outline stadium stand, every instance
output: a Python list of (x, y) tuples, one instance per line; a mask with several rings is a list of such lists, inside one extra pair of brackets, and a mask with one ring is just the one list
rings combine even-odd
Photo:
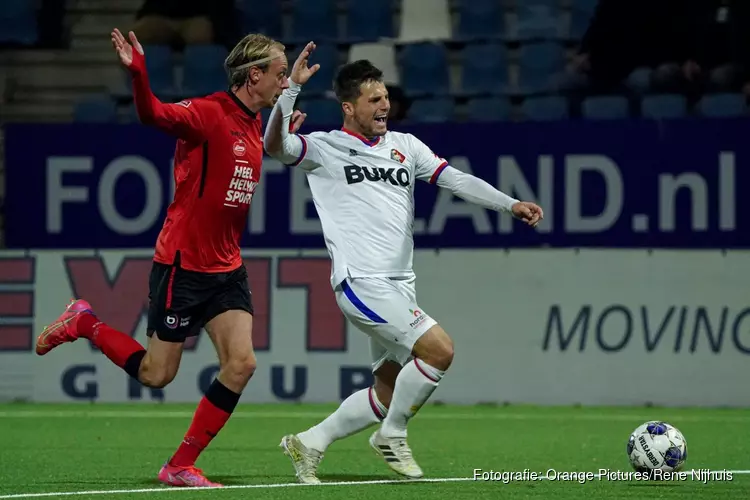
[[(442, 114), (448, 99), (453, 120), (489, 120), (493, 109), (497, 110), (496, 120), (548, 119), (552, 117), (622, 116), (665, 117), (687, 115), (724, 116), (748, 112), (742, 94), (702, 96), (703, 91), (689, 95), (684, 102), (664, 95), (681, 91), (655, 86), (656, 69), (643, 65), (631, 69), (621, 85), (603, 93), (619, 98), (614, 101), (595, 99), (587, 76), (570, 70), (577, 47), (594, 15), (598, 0), (376, 0), (365, 2), (354, 0), (322, 0), (314, 3), (300, 0), (235, 0), (237, 19), (244, 32), (260, 30), (286, 43), (292, 61), (302, 43), (312, 38), (320, 45), (314, 57), (322, 66), (321, 73), (306, 86), (303, 98), (330, 97), (330, 82), (338, 63), (366, 57), (384, 69), (388, 86), (404, 91), (409, 99), (420, 99), (411, 114), (427, 117), (422, 110), (432, 102), (436, 109), (427, 115)], [(81, 116), (79, 111), (90, 105), (89, 97), (108, 93), (115, 103), (120, 122), (133, 120), (128, 82), (111, 53), (109, 34), (112, 27), (130, 28), (144, 0), (68, 0), (64, 20), (68, 48), (38, 48), (36, 1), (6, 0), (0, 3), (0, 32), (14, 43), (0, 53), (5, 101), (2, 112), (3, 120), (64, 122)], [(220, 62), (227, 50), (223, 46), (201, 45), (175, 50), (165, 46), (147, 46), (151, 82), (157, 95), (166, 100), (223, 89), (227, 83)], [(494, 105), (481, 107), (481, 101)]]

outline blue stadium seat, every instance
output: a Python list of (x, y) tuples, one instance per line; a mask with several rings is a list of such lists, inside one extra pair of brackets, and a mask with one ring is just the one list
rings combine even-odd
[(521, 106), (523, 115), (527, 120), (534, 121), (554, 121), (567, 119), (569, 116), (569, 106), (568, 102), (564, 97), (556, 96), (546, 96), (542, 97), (532, 97), (525, 99)]
[(2, 0), (0, 3), (0, 43), (8, 43), (29, 46), (35, 44), (38, 40), (37, 15), (35, 5), (37, 3), (29, 0)]
[(78, 123), (117, 123), (117, 114), (116, 105), (113, 99), (108, 95), (97, 95), (84, 98), (76, 102), (74, 106), (74, 121)]
[(261, 120), (263, 128), (263, 130), (265, 130), (265, 126), (268, 124), (270, 115), (272, 111), (272, 108), (263, 108), (260, 110), (261, 116)]
[(315, 98), (311, 99), (305, 99), (300, 102), (299, 109), (303, 112), (308, 114), (304, 124), (324, 125), (334, 127), (340, 126), (342, 119), (342, 115), (341, 106), (338, 101), (333, 99), (321, 98)]
[(641, 102), (641, 115), (646, 118), (655, 119), (663, 119), (683, 117), (687, 115), (687, 100), (684, 95), (672, 94), (663, 94), (661, 95), (651, 95), (645, 96)]
[(279, 39), (283, 37), (283, 25), (282, 2), (277, 0), (267, 0), (263, 1), (253, 0), (238, 0), (237, 5), (242, 17), (241, 24), (245, 33), (262, 33), (273, 38)]
[[(316, 48), (309, 60), (309, 65), (320, 64), (321, 66), (317, 73), (305, 84), (304, 91), (306, 95), (315, 94), (321, 94), (331, 90), (332, 82), (339, 65), (339, 54), (337, 46), (331, 43), (316, 44)], [(290, 66), (293, 65), (299, 52), (304, 47), (299, 47), (299, 49), (289, 56)]]
[(347, 12), (346, 35), (343, 40), (349, 43), (375, 42), (382, 38), (391, 38), (395, 37), (392, 8), (393, 10), (392, 0), (370, 0), (366, 1), (358, 0), (347, 0)]
[[(174, 76), (173, 59), (172, 49), (168, 46), (164, 45), (148, 45), (144, 47), (146, 62), (146, 68), (148, 72), (150, 85), (155, 95), (169, 97), (173, 96), (176, 92), (176, 88)], [(130, 84), (130, 76), (126, 75), (127, 81)]]
[(570, 7), (572, 11), (584, 13), (589, 15), (589, 16), (593, 15), (600, 0), (572, 0)]
[(584, 35), (589, 25), (599, 0), (572, 0), (572, 3), (570, 13), (570, 25), (568, 29), (568, 39), (575, 40), (580, 40)]
[(647, 93), (651, 88), (653, 70), (649, 67), (638, 67), (631, 72), (626, 79), (625, 84), (629, 90), (641, 95)]
[(512, 39), (522, 41), (545, 40), (552, 40), (560, 38), (562, 33), (561, 24), (562, 19), (559, 6), (556, 1), (524, 0), (518, 7), (516, 23), (512, 31), (514, 35)]
[(409, 121), (420, 123), (440, 123), (450, 121), (454, 118), (454, 103), (453, 98), (443, 97), (431, 98), (420, 99), (413, 101), (409, 109), (408, 116)]
[(402, 88), (407, 95), (415, 97), (430, 95), (444, 95), (449, 93), (450, 87), (450, 80), (447, 53), (446, 47), (440, 44), (427, 42), (428, 43), (418, 43), (405, 45), (401, 54), (401, 66)]
[(472, 121), (482, 122), (505, 121), (511, 118), (511, 105), (508, 99), (496, 97), (488, 98), (478, 98), (470, 99), (468, 105), (468, 119)]
[(746, 98), (743, 94), (727, 93), (712, 94), (704, 95), (696, 105), (696, 110), (700, 116), (716, 118), (723, 117), (733, 117), (744, 116), (748, 114), (748, 110)]
[(294, 0), (292, 8), (292, 30), (288, 41), (295, 44), (313, 41), (317, 43), (337, 41), (339, 39), (336, 6), (336, 0)]
[(621, 119), (629, 117), (629, 104), (627, 98), (620, 96), (613, 95), (609, 96), (599, 96), (589, 97), (583, 100), (582, 105), (582, 116), (587, 119), (601, 120), (610, 119)]
[(227, 76), (224, 67), (224, 61), (228, 55), (225, 47), (218, 45), (189, 45), (185, 47), (183, 60), (184, 64), (183, 93), (187, 96), (203, 96), (228, 88)]
[(526, 44), (521, 46), (519, 57), (519, 85), (522, 93), (548, 92), (555, 89), (555, 78), (564, 70), (565, 56), (563, 47), (559, 43), (549, 41)]
[(508, 86), (508, 68), (507, 53), (505, 47), (499, 43), (491, 43), (489, 44), (477, 44), (467, 45), (463, 52), (461, 74), (461, 92), (466, 95), (493, 94), (502, 93)]
[(491, 40), (504, 38), (506, 34), (504, 13), (501, 4), (496, 0), (459, 0), (458, 6), (459, 18), (458, 26), (454, 35), (454, 39), (460, 41)]

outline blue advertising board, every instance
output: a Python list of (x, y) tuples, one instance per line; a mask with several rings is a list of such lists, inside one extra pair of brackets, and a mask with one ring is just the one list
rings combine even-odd
[[(602, 247), (637, 248), (750, 248), (750, 199), (741, 195), (738, 187), (750, 185), (748, 121), (744, 119), (712, 120), (682, 120), (661, 121), (583, 121), (511, 124), (434, 124), (394, 128), (413, 133), (455, 167), (468, 171), (517, 198), (536, 201), (545, 209), (545, 222), (534, 231), (507, 217), (469, 205), (431, 185), (418, 183), (415, 194), (416, 204), (415, 242), (418, 248)], [(6, 241), (8, 248), (110, 248), (153, 247), (173, 192), (172, 163), (175, 139), (141, 125), (16, 125), (6, 127)], [(253, 199), (250, 223), (242, 244), (248, 248), (323, 248), (324, 244), (314, 207), (302, 173), (267, 160), (260, 186)]]

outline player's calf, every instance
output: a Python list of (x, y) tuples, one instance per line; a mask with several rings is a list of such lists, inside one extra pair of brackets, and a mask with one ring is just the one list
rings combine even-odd
[(406, 431), (407, 423), (430, 397), (439, 384), (445, 373), (452, 363), (454, 355), (453, 343), (449, 336), (439, 325), (435, 325), (419, 338), (412, 349), (413, 359), (402, 368), (396, 379), (395, 386), (388, 416), (384, 419), (381, 431), (383, 436), (389, 438), (406, 438)]

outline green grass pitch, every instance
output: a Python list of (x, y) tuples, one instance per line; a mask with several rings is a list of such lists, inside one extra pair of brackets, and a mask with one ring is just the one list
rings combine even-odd
[[(421, 498), (479, 499), (642, 498), (745, 498), (750, 485), (750, 447), (748, 437), (750, 410), (713, 409), (439, 406), (425, 406), (411, 424), (408, 439), (428, 481), (410, 482), (399, 480), (366, 444), (371, 429), (331, 445), (319, 470), (321, 480), (333, 485), (297, 486), (291, 465), (278, 446), (282, 434), (304, 430), (331, 412), (335, 405), (242, 405), (197, 463), (209, 477), (230, 487), (222, 490), (191, 490), (162, 487), (156, 480), (157, 471), (179, 443), (189, 424), (195, 405), (104, 405), (0, 404), (0, 498), (54, 498), (222, 500), (231, 498), (344, 500), (382, 498), (393, 500)], [(550, 469), (561, 475), (573, 472), (630, 471), (625, 452), (628, 435), (637, 425), (652, 419), (664, 420), (678, 427), (685, 434), (689, 451), (686, 469), (734, 470), (731, 480), (702, 481), (690, 478), (677, 481), (653, 481), (592, 479), (588, 481), (565, 480), (473, 481), (474, 469), (546, 475)]]

